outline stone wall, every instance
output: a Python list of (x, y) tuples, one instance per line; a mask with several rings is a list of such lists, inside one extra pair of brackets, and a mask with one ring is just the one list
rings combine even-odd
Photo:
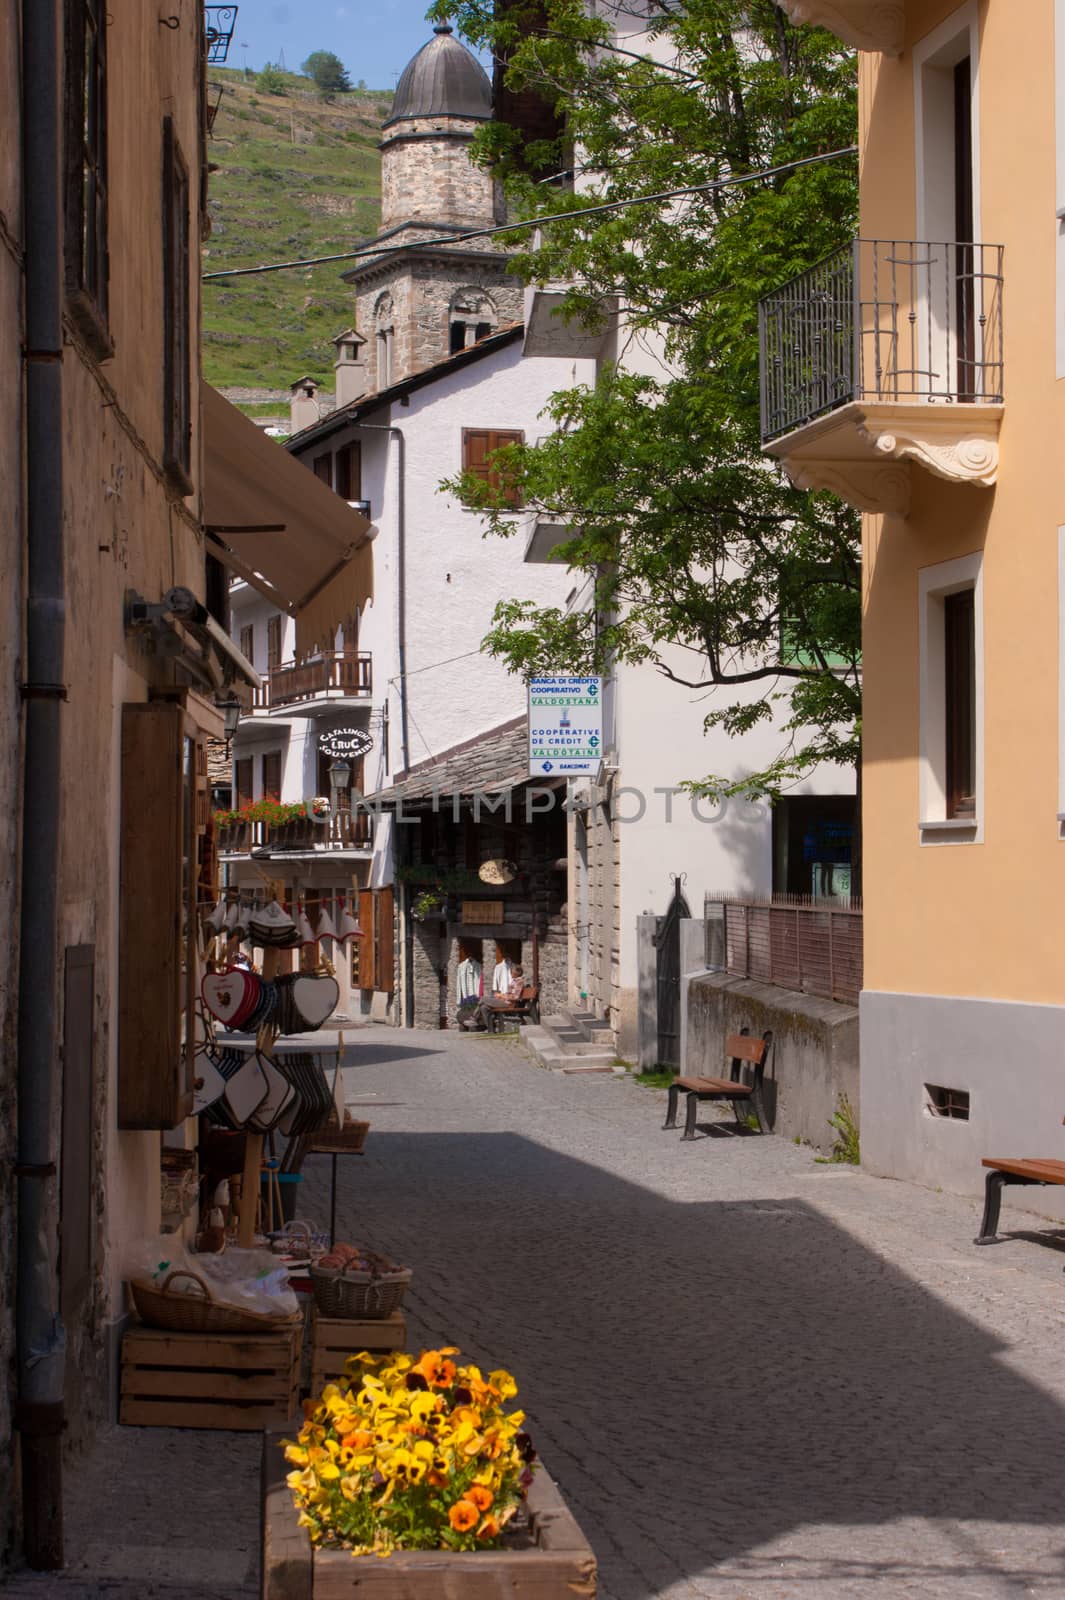
[(773, 1030), (773, 1043), (766, 1076), (766, 1107), (775, 1135), (798, 1139), (828, 1153), (836, 1136), (829, 1124), (842, 1096), (848, 1098), (857, 1122), (859, 1114), (859, 1041), (857, 1008), (714, 972), (691, 979), (688, 986), (684, 1061), (686, 1073), (719, 1076), (725, 1071), (724, 1040), (746, 1025), (752, 1034), (761, 1035), (767, 1028)]
[(616, 1034), (620, 1027), (620, 868), (618, 822), (613, 818), (606, 787), (590, 786), (591, 805), (574, 815), (570, 835), (570, 880), (575, 898), (569, 914), (574, 933), (570, 970), (570, 1003), (610, 1022)]
[(381, 193), (383, 230), (413, 218), (429, 218), (476, 227), (501, 223), (499, 187), (485, 169), (473, 166), (469, 158), (470, 143), (478, 123), (461, 119), (436, 117), (404, 120), (394, 135), (382, 141)]
[(475, 253), (465, 249), (458, 251), (420, 252), (397, 258), (387, 269), (383, 266), (358, 272), (355, 323), (367, 338), (366, 355), (367, 377), (371, 392), (383, 387), (377, 334), (390, 326), (394, 332), (390, 382), (399, 381), (446, 359), (450, 352), (450, 307), (456, 290), (466, 287), (479, 289), (493, 302), (492, 330), (522, 319), (522, 288), (507, 271), (506, 259), (496, 251)]
[(417, 1028), (436, 1029), (440, 1026), (441, 997), (440, 972), (446, 964), (446, 944), (441, 935), (441, 924), (436, 920), (417, 922), (412, 920), (413, 934), (411, 948), (413, 1010), (412, 1025)]

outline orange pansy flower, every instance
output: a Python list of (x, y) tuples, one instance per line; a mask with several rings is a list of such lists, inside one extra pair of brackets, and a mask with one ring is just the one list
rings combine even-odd
[(479, 1514), (476, 1506), (466, 1499), (461, 1499), (450, 1508), (449, 1515), (449, 1522), (456, 1531), (467, 1532), (477, 1524)]
[(472, 1502), (480, 1512), (486, 1512), (492, 1504), (494, 1497), (491, 1491), (483, 1485), (473, 1484), (466, 1492), (466, 1498)]
[(498, 1537), (501, 1530), (498, 1522), (494, 1516), (489, 1515), (484, 1518), (478, 1530), (478, 1537), (485, 1540)]

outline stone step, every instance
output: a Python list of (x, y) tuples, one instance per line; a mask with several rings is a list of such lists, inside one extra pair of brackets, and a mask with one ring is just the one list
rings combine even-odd
[(615, 1067), (614, 1051), (586, 1052), (573, 1055), (570, 1048), (561, 1046), (546, 1026), (529, 1026), (522, 1030), (521, 1037), (530, 1047), (540, 1064), (549, 1070), (568, 1074), (588, 1072), (609, 1073), (621, 1073), (625, 1069)]

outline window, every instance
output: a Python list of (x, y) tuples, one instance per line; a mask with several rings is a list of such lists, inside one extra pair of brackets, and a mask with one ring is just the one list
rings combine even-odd
[(106, 0), (67, 0), (66, 18), (67, 40), (65, 256), (65, 276), (69, 310), (97, 358), (105, 359), (114, 353), (108, 330), (109, 303)]
[(235, 806), (238, 810), (245, 805), (251, 803), (253, 798), (253, 763), (251, 757), (235, 760), (234, 767)]
[(332, 455), (326, 454), (316, 458), (313, 463), (314, 475), (328, 486), (332, 487), (333, 478)]
[(264, 797), (280, 798), (282, 782), (281, 757), (281, 751), (265, 753), (262, 757), (262, 793)]
[(354, 441), (338, 450), (335, 459), (335, 488), (338, 495), (346, 501), (362, 500), (361, 442)]
[(978, 553), (921, 570), (919, 577), (920, 613), (920, 824), (923, 843), (978, 842), (982, 839), (983, 713), (982, 554)]
[(190, 262), (189, 187), (188, 171), (177, 143), (172, 118), (164, 118), (163, 169), (163, 291), (164, 341), (164, 470), (184, 496), (192, 492), (191, 477), (190, 291), (189, 286)]
[(282, 644), (282, 617), (280, 613), (270, 616), (267, 625), (267, 663), (268, 671), (277, 667), (281, 664)]
[(518, 431), (463, 429), (463, 470), (486, 482), (512, 506), (517, 507), (522, 504), (520, 491), (511, 474), (500, 469), (491, 459), (495, 452), (507, 446), (524, 443), (524, 432)]
[(250, 663), (254, 664), (254, 626), (249, 624), (241, 627), (240, 632), (240, 648), (242, 653)]
[(475, 328), (475, 343), (483, 339), (488, 337), (492, 332), (492, 324), (486, 323), (478, 323)]
[(386, 389), (394, 380), (394, 328), (387, 328), (378, 332), (376, 341), (377, 357), (377, 390)]
[(944, 597), (944, 671), (946, 742), (945, 763), (947, 796), (946, 813), (948, 818), (973, 818), (975, 814), (975, 622), (973, 589), (968, 588)]
[(466, 326), (465, 322), (451, 322), (449, 333), (449, 352), (453, 355), (463, 350), (465, 346)]

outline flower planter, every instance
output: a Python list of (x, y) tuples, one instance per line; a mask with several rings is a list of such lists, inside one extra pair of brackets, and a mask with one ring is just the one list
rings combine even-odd
[(591, 1600), (597, 1588), (596, 1557), (542, 1465), (536, 1472), (528, 1497), (531, 1528), (530, 1546), (469, 1552), (431, 1551), (397, 1551), (385, 1559), (370, 1556), (354, 1557), (345, 1550), (314, 1550), (299, 1521), (286, 1478), (288, 1470), (277, 1432), (263, 1436), (262, 1600), (414, 1600), (580, 1600)]
[(217, 829), (217, 847), (220, 852), (230, 853), (243, 851), (248, 848), (250, 828), (248, 823), (238, 823)]

